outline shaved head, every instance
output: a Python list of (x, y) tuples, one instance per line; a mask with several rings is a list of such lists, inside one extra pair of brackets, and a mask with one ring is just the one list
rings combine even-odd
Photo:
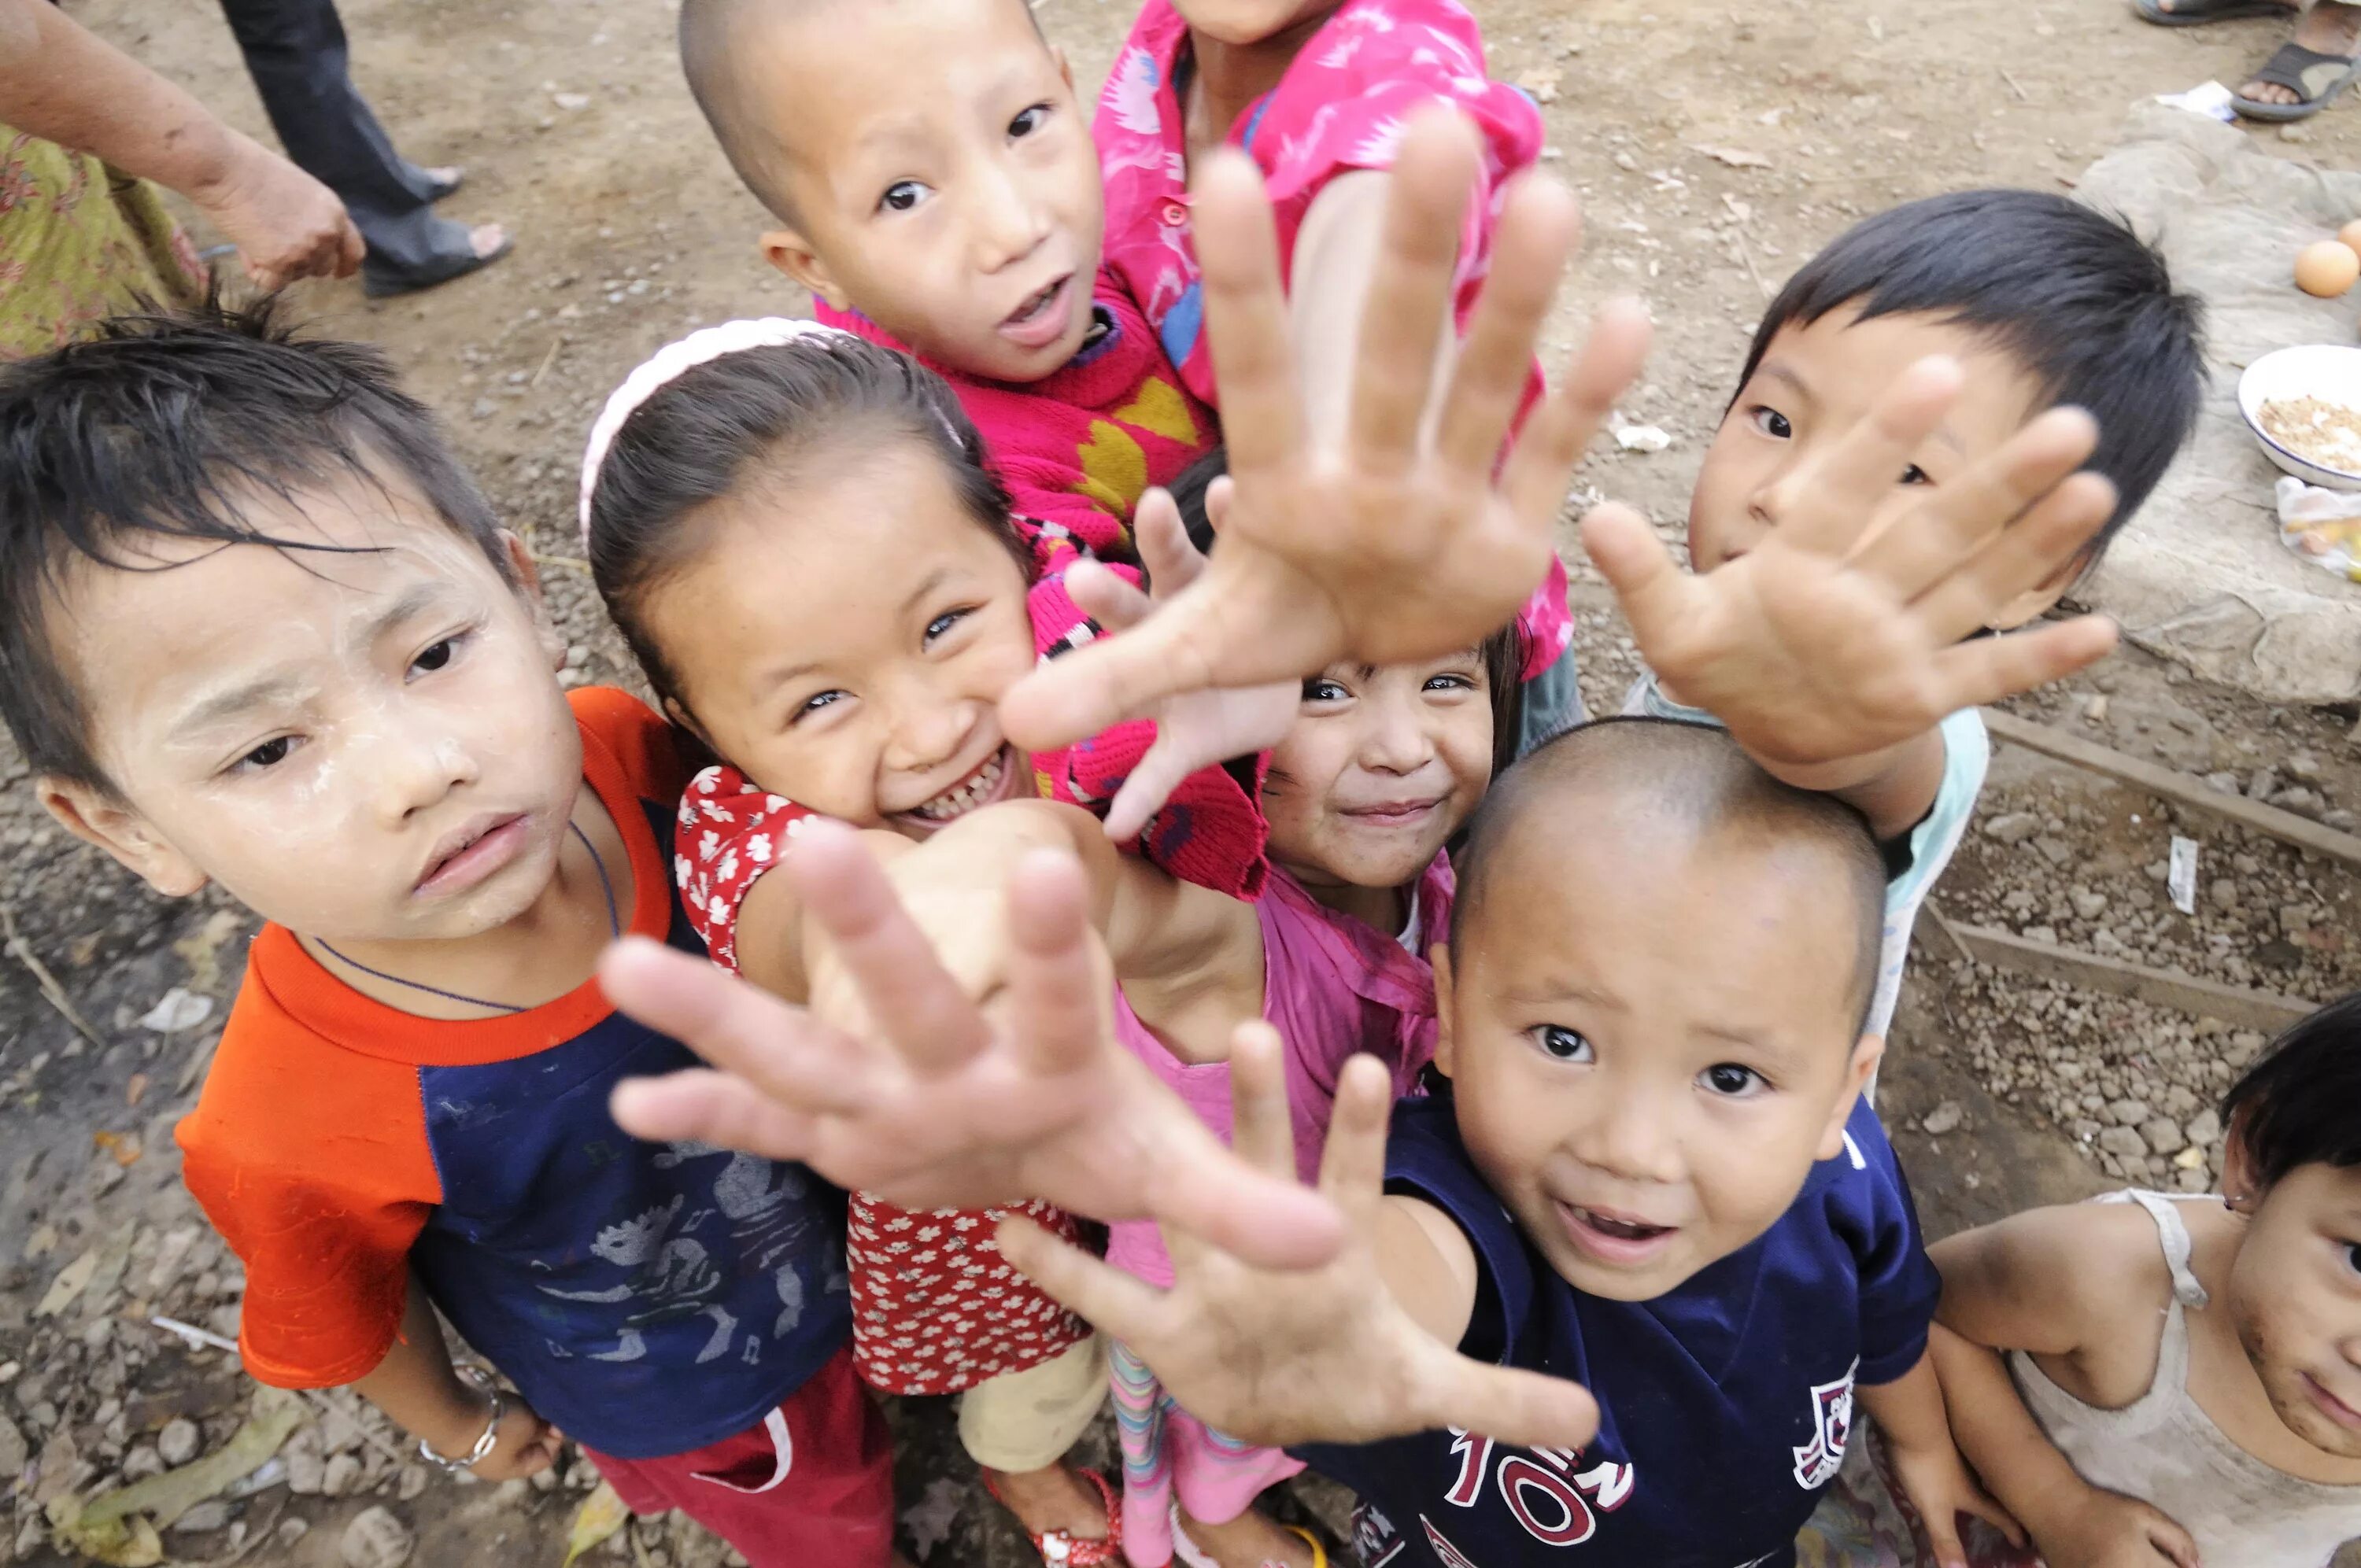
[(1579, 726), (1536, 749), (1496, 781), (1475, 817), (1456, 861), (1458, 887), (1451, 939), (1455, 951), (1464, 951), (1494, 884), (1521, 866), (1527, 874), (1549, 875), (1543, 823), (1560, 828), (1579, 815), (1596, 834), (1664, 833), (1706, 853), (1802, 845), (1823, 850), (1828, 864), (1828, 889), (1849, 898), (1857, 912), (1859, 946), (1852, 987), (1864, 1012), (1875, 986), (1883, 939), (1886, 872), (1877, 845), (1861, 814), (1830, 795), (1795, 788), (1767, 773), (1720, 728), (1651, 718), (1616, 718)]

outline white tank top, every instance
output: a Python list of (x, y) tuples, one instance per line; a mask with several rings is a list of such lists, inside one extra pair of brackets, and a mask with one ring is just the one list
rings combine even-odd
[(2146, 1501), (2177, 1520), (2194, 1537), (2203, 1568), (2325, 1568), (2342, 1543), (2361, 1535), (2361, 1486), (2308, 1482), (2268, 1466), (2232, 1442), (2191, 1398), (2187, 1387), (2189, 1351), (2185, 1308), (2205, 1308), (2209, 1295), (2190, 1270), (2191, 1238), (2175, 1206), (2178, 1201), (2220, 1202), (2218, 1197), (2187, 1199), (2136, 1190), (2099, 1201), (2136, 1202), (2155, 1219), (2173, 1286), (2153, 1384), (2138, 1400), (2120, 1409), (2095, 1409), (2058, 1387), (2025, 1353), (2011, 1353), (2007, 1361), (2030, 1412), (2088, 1483)]

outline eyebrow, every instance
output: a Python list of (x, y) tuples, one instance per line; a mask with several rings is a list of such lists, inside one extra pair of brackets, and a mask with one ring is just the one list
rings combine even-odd
[(444, 597), (441, 584), (421, 581), (405, 589), (365, 625), (359, 637), (363, 646), (373, 644), (387, 634), (434, 606)]
[(214, 694), (196, 704), (170, 730), (170, 739), (183, 740), (236, 719), (254, 709), (290, 698), (302, 689), (302, 684), (291, 674), (277, 674), (259, 677)]

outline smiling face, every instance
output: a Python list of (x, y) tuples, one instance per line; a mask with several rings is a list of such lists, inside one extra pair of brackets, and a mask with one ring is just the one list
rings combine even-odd
[(936, 455), (906, 438), (879, 444), (861, 455), (806, 459), (792, 481), (759, 478), (682, 524), (702, 532), (686, 565), (647, 589), (640, 614), (678, 684), (688, 718), (714, 750), (765, 789), (860, 828), (886, 826), (919, 838), (980, 805), (1031, 793), (1029, 762), (1004, 740), (995, 713), (1000, 697), (1035, 664), (1025, 580), (1008, 547), (962, 507)]
[(245, 497), (246, 519), (261, 532), (350, 554), (138, 536), (136, 571), (74, 564), (51, 633), (88, 706), (95, 753), (116, 790), (44, 779), (43, 799), (68, 827), (100, 844), (166, 894), (187, 894), (212, 879), (266, 918), (330, 942), (473, 938), (517, 917), (547, 888), (581, 784), (579, 736), (555, 672), (563, 648), (541, 615), (527, 555), (509, 541), (522, 592), (398, 479), (380, 488), (355, 479), (289, 497)]
[(1039, 37), (1021, 0), (866, 0), (809, 8), (801, 18), (741, 31), (737, 78), (761, 99), (748, 107), (784, 154), (780, 174), (795, 222), (763, 239), (773, 263), (839, 308), (859, 311), (920, 356), (967, 374), (1020, 383), (1040, 380), (1075, 357), (1090, 327), (1104, 211), (1098, 159), (1065, 63)]
[(1473, 649), (1442, 660), (1378, 667), (1338, 663), (1305, 683), (1299, 718), (1274, 751), (1263, 795), (1273, 859), (1317, 896), (1344, 887), (1394, 890), (1415, 880), (1473, 810), (1489, 781), (1493, 745), (1492, 705), (1483, 658)]
[[(2321, 1451), (2349, 1459), (2361, 1459), (2361, 1170), (2315, 1163), (2300, 1166), (2271, 1187), (2255, 1208), (2231, 1274), (2228, 1306), (2242, 1344), (2281, 1421), (2299, 1438)], [(2239, 1171), (2235, 1142), (2224, 1186), (2233, 1191), (2249, 1188)]]
[(1578, 1289), (1607, 1299), (1644, 1300), (1662, 1295), (1763, 1234), (1792, 1203), (1815, 1162), (1840, 1152), (1843, 1125), (1877, 1056), (1874, 1041), (1859, 1040), (1861, 896), (1838, 854), (1822, 843), (1774, 840), (1740, 828), (1699, 828), (1634, 796), (1577, 787), (1524, 813), (1492, 855), (1477, 905), (1465, 912), (1456, 950), (1438, 967), (1444, 1025), (1437, 1063), (1452, 1078), (1460, 1131), (1478, 1168), (1558, 1273)]
[[(1777, 331), (1716, 433), (1699, 471), (1689, 514), (1689, 544), (1697, 571), (1706, 572), (1751, 549), (1779, 522), (1792, 499), (1787, 488), (1795, 475), (1843, 440), (1874, 410), (1883, 392), (1901, 372), (1926, 356), (1947, 354), (1959, 361), (1964, 373), (1963, 389), (1941, 422), (1899, 474), (1872, 528), (1882, 527), (1925, 497), (1924, 487), (1949, 485), (1996, 451), (2043, 405), (2040, 384), (2018, 361), (1966, 329), (1926, 315), (1894, 314), (1861, 320), (1856, 308), (1844, 305), (1806, 324), (1791, 321)], [(2011, 608), (2005, 625), (2022, 624), (2055, 602), (2064, 582)]]

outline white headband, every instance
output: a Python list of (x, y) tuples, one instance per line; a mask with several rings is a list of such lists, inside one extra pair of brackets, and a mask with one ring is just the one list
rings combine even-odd
[(579, 519), (586, 550), (588, 544), (592, 499), (603, 464), (616, 437), (626, 422), (649, 398), (689, 369), (735, 353), (761, 347), (779, 346), (803, 339), (859, 341), (852, 334), (812, 321), (774, 317), (735, 320), (698, 330), (664, 346), (634, 369), (611, 394), (592, 428), (583, 463), (580, 483)]

